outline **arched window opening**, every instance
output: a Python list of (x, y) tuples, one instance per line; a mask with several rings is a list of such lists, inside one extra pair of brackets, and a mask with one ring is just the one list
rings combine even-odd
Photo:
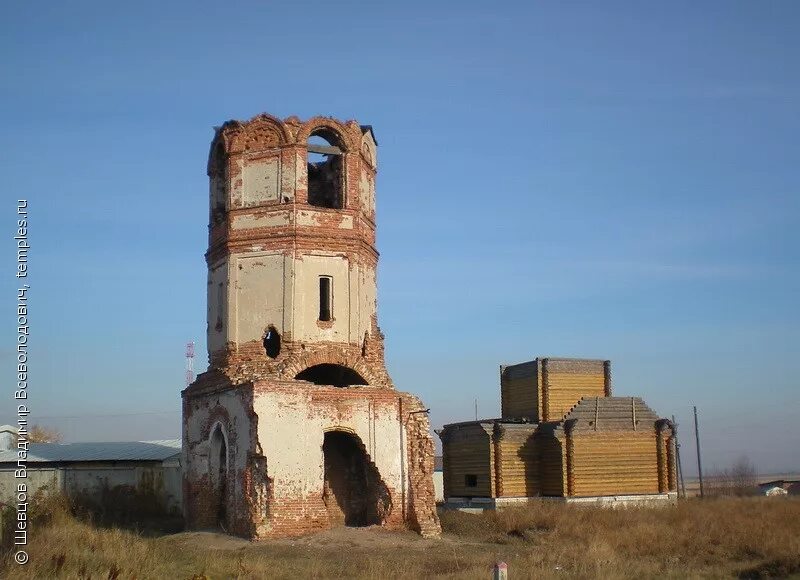
[(227, 518), (227, 482), (228, 464), (227, 443), (220, 424), (217, 424), (213, 430), (210, 438), (209, 461), (209, 475), (212, 485), (212, 502), (215, 506), (217, 524), (224, 526)]
[(326, 363), (312, 366), (304, 370), (296, 375), (295, 379), (298, 380), (308, 381), (320, 385), (329, 385), (339, 387), (343, 387), (353, 385), (366, 385), (367, 381), (357, 372), (349, 368), (342, 365)]
[(212, 155), (210, 167), (211, 196), (210, 219), (212, 225), (219, 223), (224, 219), (226, 208), (227, 176), (227, 162), (225, 148), (221, 140), (214, 148)]
[(323, 128), (311, 134), (307, 142), (308, 152), (307, 162), (308, 184), (308, 204), (315, 206), (336, 209), (344, 208), (343, 190), (344, 172), (344, 163), (343, 152), (336, 134), (328, 129)]
[(323, 445), (324, 469), (324, 482), (323, 501), (326, 506), (331, 525), (360, 526), (381, 525), (392, 510), (391, 497), (376, 466), (370, 459), (362, 442), (354, 435), (340, 431), (325, 432)]
[(269, 357), (274, 359), (280, 354), (281, 344), (281, 337), (277, 330), (274, 326), (270, 325), (264, 338), (263, 343), (266, 353)]

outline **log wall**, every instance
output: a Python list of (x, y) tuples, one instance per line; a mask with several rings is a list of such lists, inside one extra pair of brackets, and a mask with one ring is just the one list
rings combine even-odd
[(673, 430), (663, 421), (659, 421), (657, 429), (658, 437), (658, 459), (659, 481), (659, 488), (661, 492), (677, 491), (677, 474), (676, 463), (675, 442)]
[(543, 409), (543, 421), (557, 421), (564, 417), (582, 397), (603, 397), (610, 396), (610, 378), (609, 361), (600, 361), (557, 359), (543, 359), (542, 363)]
[[(443, 480), (445, 497), (495, 497), (494, 448), (491, 439), (491, 427), (485, 428), (480, 422), (476, 424), (447, 426), (443, 434)], [(468, 475), (477, 476), (477, 485), (473, 487), (466, 485)]]
[(540, 493), (544, 496), (553, 496), (560, 497), (566, 495), (566, 464), (565, 457), (566, 448), (564, 441), (551, 434), (536, 434), (536, 445), (540, 453)]
[(527, 418), (533, 421), (538, 421), (541, 403), (539, 395), (540, 390), (539, 359), (529, 362), (501, 367), (501, 416), (505, 419)]
[(498, 497), (528, 497), (540, 495), (541, 491), (540, 478), (540, 454), (534, 434), (536, 430), (536, 425), (519, 425), (497, 424), (495, 430), (495, 448), (496, 492)]
[(659, 493), (659, 468), (657, 435), (654, 428), (640, 431), (577, 431), (567, 435), (568, 494), (572, 496), (587, 496)]

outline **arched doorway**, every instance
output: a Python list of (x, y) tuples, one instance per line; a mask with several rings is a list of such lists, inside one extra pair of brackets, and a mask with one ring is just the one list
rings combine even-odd
[(213, 429), (210, 437), (209, 460), (209, 474), (212, 490), (212, 501), (217, 525), (225, 527), (227, 516), (227, 481), (228, 465), (227, 442), (221, 424), (217, 423)]
[(327, 508), (331, 525), (362, 526), (381, 524), (391, 510), (391, 500), (388, 489), (382, 480), (376, 467), (371, 461), (361, 441), (355, 435), (342, 431), (331, 431), (325, 433), (323, 445), (324, 465), (324, 486), (323, 499)]

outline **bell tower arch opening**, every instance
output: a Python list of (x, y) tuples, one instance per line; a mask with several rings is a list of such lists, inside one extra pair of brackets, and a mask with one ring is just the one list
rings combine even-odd
[(342, 209), (344, 205), (344, 153), (340, 137), (333, 131), (325, 126), (311, 133), (308, 140), (307, 147), (308, 203), (313, 206), (335, 209)]
[(208, 173), (210, 180), (210, 216), (209, 221), (212, 226), (218, 224), (224, 220), (227, 204), (227, 180), (228, 176), (227, 163), (227, 154), (223, 143), (220, 139), (212, 148), (208, 166)]
[(331, 525), (355, 527), (378, 525), (382, 523), (391, 510), (391, 501), (388, 489), (382, 480), (377, 468), (367, 455), (365, 447), (358, 437), (348, 432), (335, 430), (325, 433), (322, 447), (324, 459), (324, 481), (323, 500), (326, 506)]

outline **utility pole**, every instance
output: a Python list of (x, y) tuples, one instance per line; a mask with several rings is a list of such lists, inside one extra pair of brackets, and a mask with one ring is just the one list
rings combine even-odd
[(672, 415), (673, 431), (673, 435), (675, 439), (676, 454), (676, 458), (677, 468), (681, 494), (684, 499), (686, 498), (686, 493), (684, 480), (683, 471), (681, 463), (680, 450), (680, 443), (678, 437), (678, 425), (676, 422), (675, 417), (676, 416)]
[(477, 398), (475, 398), (474, 403), (475, 421), (479, 420), (478, 419), (478, 402)]
[(699, 478), (700, 490), (700, 497), (703, 498), (704, 496), (703, 479), (701, 459), (700, 442), (699, 435), (698, 420), (697, 409), (695, 405), (693, 408), (694, 414), (695, 432), (696, 436), (697, 458)]

